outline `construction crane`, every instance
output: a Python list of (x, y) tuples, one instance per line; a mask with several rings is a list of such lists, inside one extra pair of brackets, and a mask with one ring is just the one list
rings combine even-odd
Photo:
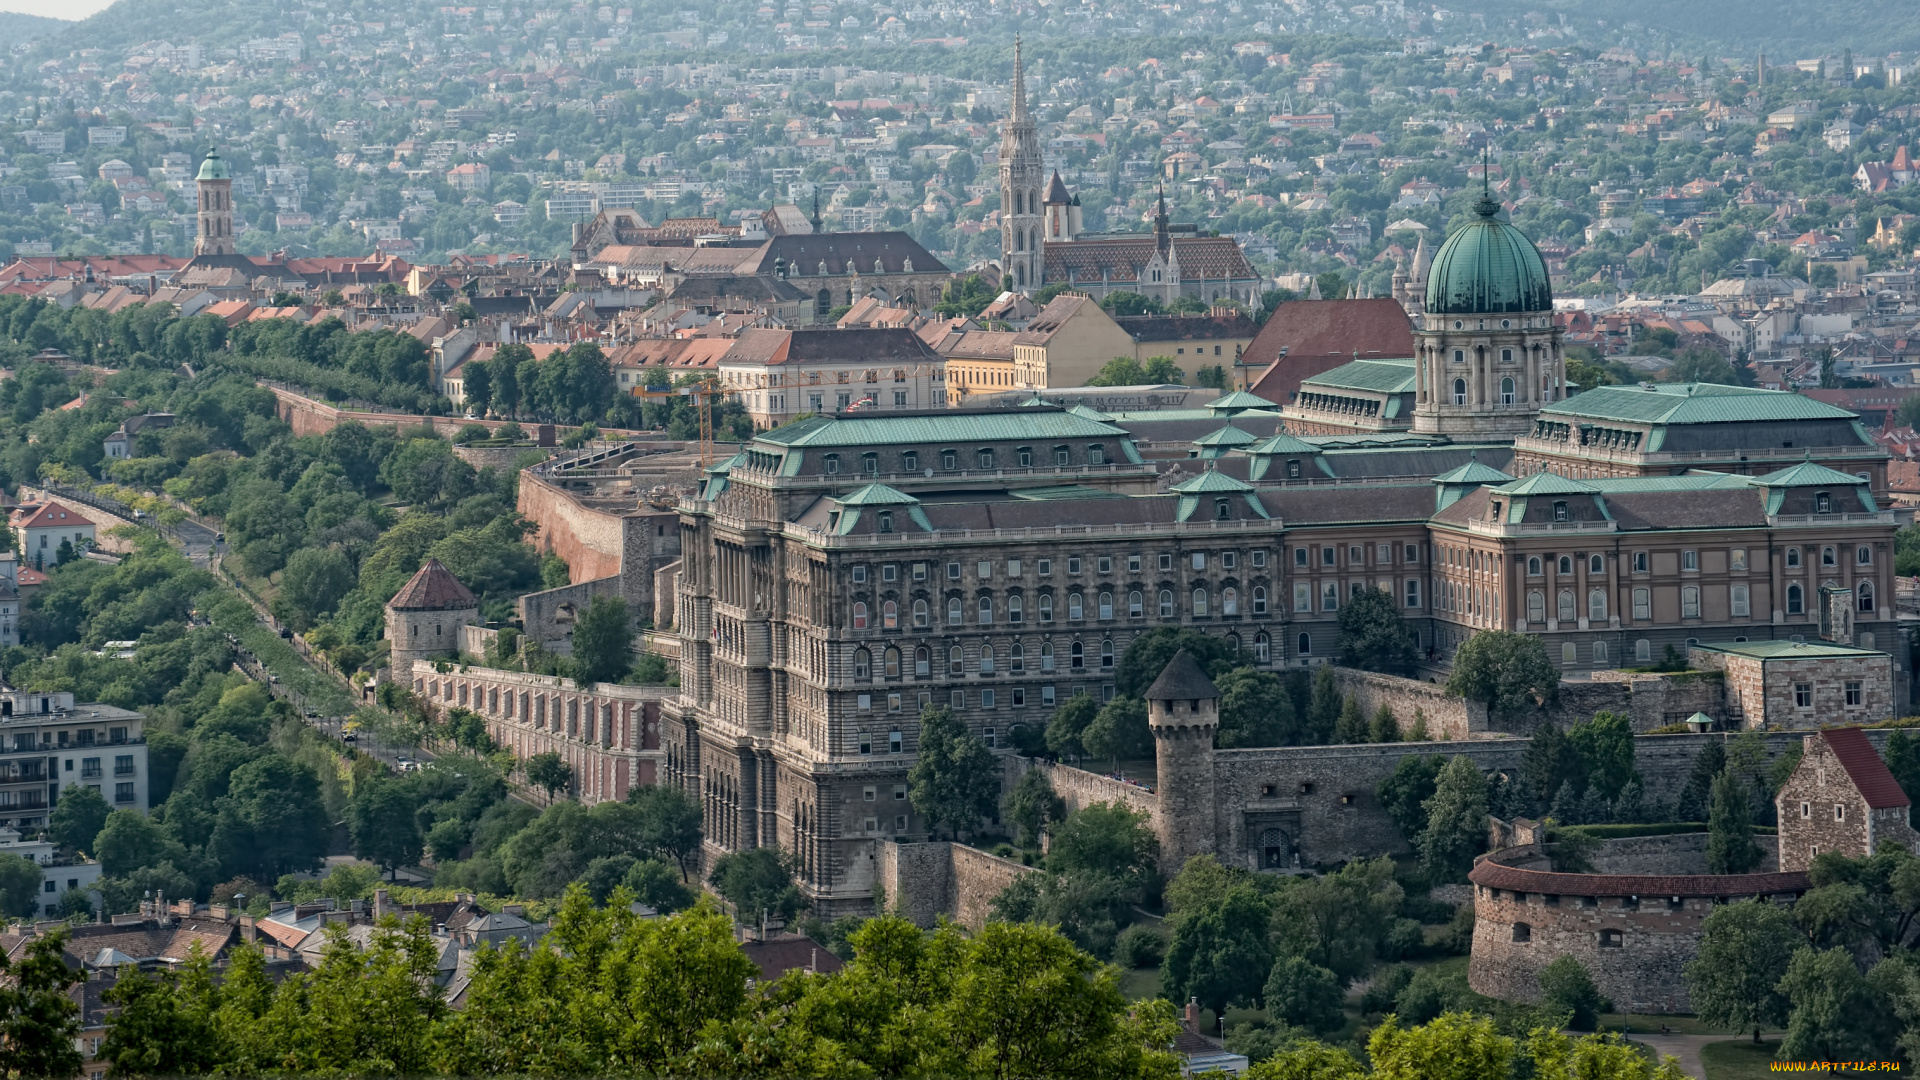
[(702, 468), (710, 467), (714, 462), (714, 425), (713, 410), (714, 400), (722, 394), (717, 378), (709, 376), (698, 382), (678, 387), (641, 387), (632, 391), (632, 396), (644, 398), (662, 398), (685, 397), (690, 398), (699, 423), (699, 451)]

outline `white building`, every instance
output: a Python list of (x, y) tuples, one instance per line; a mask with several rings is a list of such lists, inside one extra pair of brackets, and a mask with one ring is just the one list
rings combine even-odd
[(42, 829), (61, 792), (77, 784), (97, 789), (111, 807), (144, 810), (148, 807), (149, 775), (142, 713), (97, 703), (75, 704), (71, 692), (36, 692), (0, 687), (0, 825), (24, 832)]
[(14, 512), (12, 526), (20, 536), (25, 559), (38, 569), (55, 562), (60, 544), (66, 541), (77, 552), (95, 543), (96, 524), (78, 512), (56, 501), (50, 501), (37, 506), (23, 506)]

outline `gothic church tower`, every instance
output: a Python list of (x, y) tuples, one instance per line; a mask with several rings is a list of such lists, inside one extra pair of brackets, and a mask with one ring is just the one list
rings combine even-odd
[(1042, 206), (1044, 177), (1042, 153), (1035, 124), (1027, 109), (1020, 41), (1016, 38), (1011, 114), (1005, 126), (999, 152), (999, 173), (1001, 196), (1002, 267), (1013, 291), (1030, 292), (1040, 287), (1043, 267)]
[(214, 148), (209, 150), (196, 177), (197, 199), (197, 222), (195, 255), (234, 255), (235, 251), (232, 223), (231, 180), (227, 165)]

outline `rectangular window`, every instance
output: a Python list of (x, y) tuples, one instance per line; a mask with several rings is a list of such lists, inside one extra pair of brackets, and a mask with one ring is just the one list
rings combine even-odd
[(982, 560), (977, 563), (976, 570), (976, 575), (979, 580), (989, 580), (992, 575), (992, 565), (991, 561)]
[(97, 778), (103, 776), (102, 759), (96, 757), (82, 759), (81, 774), (83, 778)]
[(984, 709), (992, 709), (996, 707), (996, 691), (991, 688), (981, 690), (981, 707)]
[(857, 710), (863, 712), (871, 711), (872, 694), (857, 694)]
[(1846, 681), (1845, 686), (1845, 704), (1850, 707), (1859, 707), (1863, 702), (1862, 682), (1858, 681)]
[(126, 776), (133, 775), (135, 771), (134, 759), (133, 755), (117, 755), (115, 759), (115, 776)]
[(863, 565), (857, 565), (852, 568), (852, 579), (854, 583), (865, 583), (867, 580), (867, 567)]
[(1140, 555), (1128, 555), (1128, 572), (1135, 574), (1141, 572), (1142, 566), (1142, 560)]
[(1074, 557), (1069, 557), (1067, 565), (1067, 573), (1070, 575), (1079, 575), (1081, 572), (1081, 558), (1076, 556)]
[(927, 564), (923, 562), (918, 562), (913, 564), (912, 569), (912, 579), (917, 582), (925, 581), (927, 577)]
[(897, 580), (897, 567), (892, 564), (887, 564), (882, 567), (881, 578), (883, 582), (892, 583)]
[(1812, 683), (1795, 683), (1793, 689), (1796, 708), (1811, 708), (1813, 703)]
[(1747, 550), (1743, 548), (1736, 548), (1731, 550), (1730, 557), (1730, 566), (1731, 570), (1743, 571), (1748, 569), (1747, 558)]
[(1333, 582), (1326, 582), (1322, 594), (1322, 602), (1321, 607), (1323, 611), (1337, 611), (1339, 604), (1338, 585)]
[(1648, 553), (1643, 551), (1638, 551), (1633, 553), (1633, 572), (1638, 573), (1646, 573), (1648, 570)]
[(1017, 559), (1007, 560), (1006, 567), (1006, 573), (1009, 578), (1019, 578), (1022, 573), (1022, 561)]
[(1025, 706), (1025, 688), (1021, 687), (1015, 687), (1010, 690), (1012, 707), (1020, 708)]
[(964, 708), (964, 691), (957, 689), (950, 691), (949, 700), (950, 707), (957, 710)]
[(1173, 567), (1173, 554), (1164, 552), (1159, 554), (1158, 559), (1158, 566), (1161, 571), (1171, 571)]
[(1323, 566), (1334, 566), (1336, 562), (1335, 548), (1331, 546), (1323, 546), (1321, 549), (1321, 562)]
[(1056, 701), (1056, 696), (1055, 687), (1051, 685), (1041, 686), (1041, 705), (1047, 707), (1052, 707)]
[(947, 565), (947, 576), (949, 581), (959, 581), (961, 578), (961, 564), (958, 562), (949, 562)]
[(1250, 553), (1250, 559), (1251, 565), (1255, 568), (1264, 568), (1266, 565), (1266, 556), (1267, 554), (1265, 550), (1256, 550)]
[(858, 736), (858, 750), (861, 755), (871, 755), (873, 751), (872, 737), (869, 733), (861, 732)]
[(1233, 552), (1224, 552), (1221, 556), (1221, 564), (1223, 569), (1228, 570), (1232, 570), (1236, 568), (1237, 562), (1237, 555)]
[(1308, 549), (1304, 548), (1294, 548), (1294, 563), (1296, 567), (1303, 568), (1308, 567), (1310, 558)]
[(1294, 612), (1310, 612), (1312, 608), (1312, 588), (1310, 584), (1305, 582), (1297, 582), (1294, 587)]
[(1684, 571), (1696, 571), (1699, 569), (1697, 552), (1693, 550), (1683, 550), (1681, 554), (1681, 569)]
[(1038, 559), (1036, 563), (1036, 568), (1038, 576), (1043, 577), (1047, 577), (1051, 576), (1051, 566), (1052, 564), (1050, 559)]
[(1419, 562), (1419, 547), (1417, 544), (1409, 543), (1404, 545), (1403, 552), (1404, 561), (1409, 564), (1413, 564)]
[(1207, 555), (1203, 552), (1193, 552), (1190, 556), (1190, 565), (1193, 570), (1204, 571), (1207, 565)]
[(1406, 583), (1405, 596), (1405, 606), (1412, 608), (1417, 608), (1421, 606), (1420, 581), (1410, 578)]
[(1642, 620), (1651, 619), (1650, 590), (1646, 588), (1635, 588), (1632, 593), (1633, 601), (1633, 618)]
[(1103, 556), (1098, 558), (1098, 573), (1103, 576), (1112, 574), (1112, 558), (1107, 556)]
[(115, 803), (131, 803), (135, 801), (135, 785), (131, 782), (121, 782), (115, 784)]

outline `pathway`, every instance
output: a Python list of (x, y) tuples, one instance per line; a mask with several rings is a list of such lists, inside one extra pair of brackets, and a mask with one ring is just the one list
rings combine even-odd
[(1645, 1045), (1663, 1057), (1672, 1055), (1686, 1074), (1699, 1080), (1706, 1080), (1706, 1074), (1700, 1054), (1701, 1048), (1710, 1043), (1727, 1041), (1738, 1036), (1723, 1034), (1696, 1035), (1692, 1034), (1636, 1034), (1629, 1036), (1632, 1041)]

